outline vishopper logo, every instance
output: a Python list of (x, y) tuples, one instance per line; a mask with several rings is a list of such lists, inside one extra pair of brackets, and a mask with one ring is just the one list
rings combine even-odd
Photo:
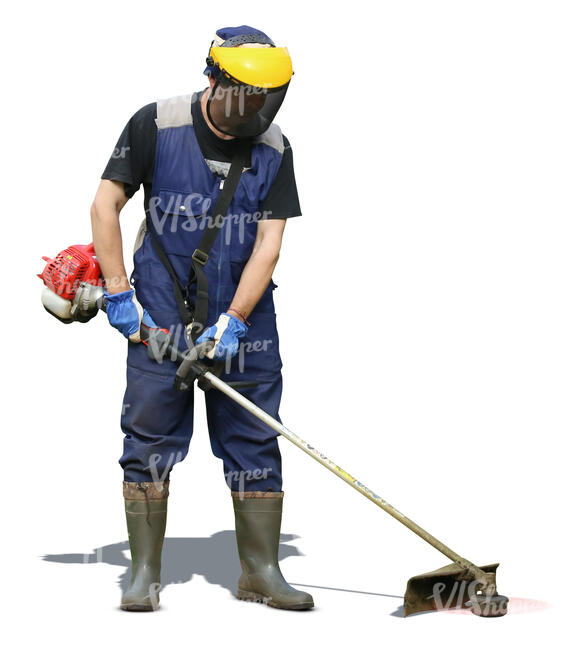
[(487, 609), (491, 616), (503, 615), (506, 611), (506, 602), (501, 600), (496, 596), (483, 593), (484, 584), (481, 581), (475, 580), (473, 581), (456, 581), (447, 594), (448, 588), (446, 584), (442, 582), (438, 582), (434, 583), (432, 593), (428, 598), (434, 601), (434, 608), (439, 611), (444, 610), (448, 610), (453, 608), (466, 610), (478, 615), (483, 615)]
[[(188, 194), (170, 192), (166, 199), (156, 196), (151, 197), (148, 210), (155, 230), (161, 236), (164, 231), (164, 225), (168, 218), (171, 223), (171, 232), (177, 232), (180, 223), (180, 228), (185, 231), (192, 232), (206, 227), (206, 218), (212, 205), (212, 198), (196, 192)], [(211, 225), (215, 228), (220, 223)], [(198, 220), (194, 215), (202, 217)]]
[[(162, 338), (150, 337), (147, 343), (150, 354), (156, 363), (163, 364), (165, 357), (178, 364), (182, 359), (181, 354), (191, 350), (195, 347), (187, 333), (186, 328), (182, 325), (170, 325), (168, 328), (169, 332), (168, 336)], [(244, 373), (246, 364), (246, 355), (266, 353), (272, 349), (274, 345), (273, 339), (258, 339), (251, 341), (241, 341), (236, 355), (225, 360), (223, 371), (227, 376), (232, 372)], [(206, 330), (202, 324), (194, 322), (192, 326), (198, 334)], [(181, 352), (180, 347), (181, 340), (187, 345), (187, 349)], [(170, 354), (166, 353), (170, 345), (174, 351)], [(200, 354), (200, 360), (207, 358)]]
[[(164, 491), (164, 483), (174, 465), (181, 462), (185, 456), (180, 451), (175, 453), (170, 453), (165, 456), (158, 453), (151, 454), (147, 465), (143, 468), (150, 473), (152, 481), (155, 485), (157, 491)], [(254, 482), (267, 479), (270, 473), (274, 471), (271, 466), (242, 470), (232, 470), (224, 474), (226, 482), (232, 491), (237, 491), (240, 495), (243, 499), (243, 495)]]
[(159, 605), (159, 593), (161, 589), (161, 583), (151, 583), (149, 586), (149, 599), (153, 610), (157, 609)]
[(218, 215), (212, 216), (208, 214), (213, 200), (198, 193), (193, 193), (185, 195), (181, 193), (171, 193), (166, 200), (158, 196), (151, 197), (147, 211), (154, 231), (157, 235), (161, 236), (165, 233), (192, 232), (202, 232), (207, 229), (224, 228), (224, 241), (228, 245), (232, 242), (232, 238), (241, 244), (245, 242), (245, 234), (247, 226), (269, 218), (273, 214), (270, 210), (247, 213), (234, 213), (227, 215), (222, 221)]
[[(103, 547), (98, 547), (100, 548), (95, 549), (94, 562), (99, 563), (103, 562)], [(93, 558), (93, 555), (90, 553), (83, 553), (83, 564), (89, 564)]]
[[(71, 280), (51, 282), (51, 290), (58, 295), (68, 294), (74, 298), (83, 281), (80, 277)], [(124, 277), (120, 275), (121, 276), (109, 276), (105, 278), (97, 281), (91, 281), (90, 285), (98, 286), (102, 286), (112, 294), (112, 289), (123, 286)], [(62, 266), (62, 272), (64, 273), (67, 269)]]
[(225, 473), (225, 479), (227, 484), (233, 492), (237, 491), (240, 499), (244, 499), (244, 493), (254, 486), (251, 484), (255, 481), (266, 480), (270, 472), (274, 472), (272, 467), (264, 467), (262, 468), (258, 468), (243, 470), (233, 470)]
[(112, 155), (111, 156), (112, 159), (125, 159), (127, 153), (131, 148), (128, 146), (125, 147), (123, 146), (121, 147), (116, 147), (113, 151)]
[[(508, 606), (508, 614), (514, 616), (527, 614), (532, 614), (551, 608), (552, 604), (546, 601), (539, 600), (528, 598), (521, 598), (511, 597)], [(446, 613), (458, 615), (459, 613), (464, 615), (473, 613), (471, 605), (460, 609), (453, 608), (446, 611)]]
[[(243, 373), (245, 369), (245, 362), (246, 354), (266, 352), (273, 346), (273, 339), (259, 339), (254, 341), (244, 341), (240, 343), (237, 354), (233, 357), (227, 359), (225, 363), (225, 373), (229, 375), (232, 370)], [(235, 368), (231, 367), (237, 364)]]
[(152, 454), (149, 458), (148, 464), (144, 469), (149, 471), (151, 475), (152, 481), (155, 485), (156, 490), (160, 492), (164, 490), (163, 482), (164, 482), (173, 466), (183, 460), (183, 455), (181, 451), (174, 453), (169, 453), (167, 459), (163, 462), (163, 456), (158, 453)]
[(262, 88), (253, 86), (237, 85), (228, 85), (218, 84), (213, 93), (213, 101), (217, 104), (222, 105), (223, 111), (226, 118), (230, 117), (234, 114), (244, 117), (250, 113), (255, 111), (262, 107), (266, 99), (268, 92), (268, 88)]
[(268, 95), (268, 88), (264, 88), (257, 86), (234, 84), (219, 84), (214, 91), (217, 98), (222, 99), (229, 97), (249, 96), (258, 95)]

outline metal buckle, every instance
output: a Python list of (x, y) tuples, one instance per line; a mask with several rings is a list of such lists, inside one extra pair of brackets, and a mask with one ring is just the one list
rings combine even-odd
[(192, 255), (192, 259), (197, 262), (203, 266), (206, 264), (210, 256), (206, 253), (197, 248)]

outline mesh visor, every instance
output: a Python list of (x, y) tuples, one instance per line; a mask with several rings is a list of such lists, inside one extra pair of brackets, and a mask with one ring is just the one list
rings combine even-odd
[(238, 137), (253, 137), (264, 133), (269, 127), (282, 104), (288, 88), (288, 84), (275, 88), (265, 88), (239, 83), (227, 77), (222, 70), (210, 94), (207, 103), (207, 114), (210, 121), (217, 130), (227, 135)]

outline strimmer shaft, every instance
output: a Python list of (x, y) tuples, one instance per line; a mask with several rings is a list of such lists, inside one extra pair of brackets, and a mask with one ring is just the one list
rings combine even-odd
[(470, 574), (477, 581), (485, 585), (492, 585), (492, 577), (445, 545), (395, 508), (335, 463), (298, 436), (215, 375), (208, 371), (201, 375), (215, 388), (219, 390), (299, 448), (396, 519)]

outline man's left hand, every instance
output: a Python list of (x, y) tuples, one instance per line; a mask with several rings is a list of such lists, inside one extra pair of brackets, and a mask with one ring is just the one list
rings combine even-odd
[(215, 325), (207, 328), (200, 337), (196, 340), (196, 345), (208, 341), (215, 341), (214, 347), (206, 353), (207, 357), (216, 361), (220, 360), (225, 361), (234, 356), (237, 352), (239, 345), (239, 341), (246, 335), (248, 328), (244, 323), (234, 316), (226, 313), (222, 313)]

